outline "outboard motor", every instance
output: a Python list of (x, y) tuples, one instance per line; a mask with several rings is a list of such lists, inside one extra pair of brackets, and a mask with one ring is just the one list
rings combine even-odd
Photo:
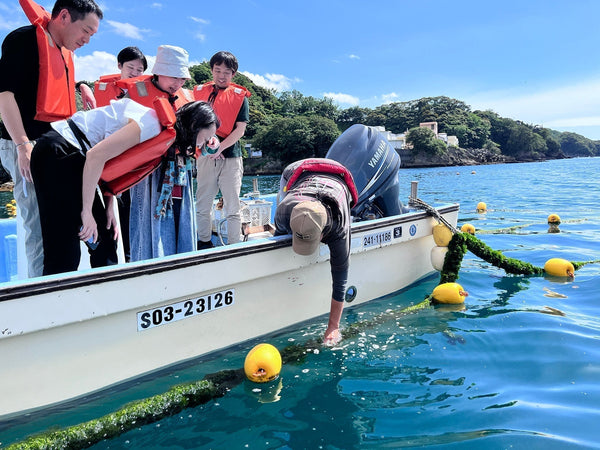
[(326, 158), (332, 159), (344, 165), (352, 174), (359, 195), (357, 204), (353, 206), (351, 213), (357, 220), (364, 220), (391, 216), (399, 214), (405, 210), (399, 197), (399, 187), (398, 172), (401, 163), (400, 157), (396, 151), (376, 128), (359, 124), (355, 124), (339, 136), (329, 149)]

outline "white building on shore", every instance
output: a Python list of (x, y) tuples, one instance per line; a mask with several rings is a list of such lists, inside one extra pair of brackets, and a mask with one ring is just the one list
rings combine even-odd
[[(406, 140), (406, 136), (407, 132), (399, 134), (395, 134), (390, 131), (385, 130), (385, 126), (376, 126), (375, 128), (381, 133), (392, 146), (395, 150), (401, 150), (407, 147)], [(457, 136), (448, 136), (447, 133), (438, 133), (438, 122), (424, 122), (419, 124), (419, 126), (430, 129), (435, 135), (439, 139), (445, 142), (447, 147), (459, 147), (459, 142)]]

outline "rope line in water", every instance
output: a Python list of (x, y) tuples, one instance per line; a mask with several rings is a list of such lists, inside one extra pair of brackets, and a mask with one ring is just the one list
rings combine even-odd
[[(244, 368), (232, 370), (223, 370), (206, 376), (203, 380), (176, 386), (164, 393), (126, 405), (117, 411), (93, 420), (61, 430), (47, 432), (8, 447), (9, 450), (55, 449), (81, 449), (90, 447), (104, 440), (115, 438), (135, 428), (155, 422), (176, 414), (188, 408), (195, 407), (222, 396), (245, 380)], [(411, 203), (427, 212), (450, 229), (453, 233), (444, 261), (439, 284), (457, 281), (463, 258), (467, 251), (497, 267), (501, 268), (510, 274), (531, 275), (544, 275), (544, 269), (522, 261), (504, 256), (501, 252), (494, 250), (471, 234), (461, 232), (451, 224), (434, 208), (419, 199), (412, 199)], [(430, 295), (420, 303), (396, 310), (387, 311), (367, 320), (357, 322), (342, 330), (342, 339), (348, 339), (356, 336), (366, 329), (373, 327), (393, 318), (430, 307), (432, 299)], [(321, 347), (319, 340), (312, 339), (302, 344), (292, 344), (284, 348), (281, 353), (283, 363), (299, 364), (303, 363), (309, 352)], [(587, 264), (600, 262), (599, 260), (572, 263), (576, 270)]]
[[(420, 199), (411, 199), (411, 204), (424, 210), (446, 226), (453, 234), (448, 247), (440, 277), (440, 284), (454, 282), (459, 278), (458, 274), (464, 257), (467, 251), (471, 251), (474, 255), (495, 266), (502, 269), (508, 274), (525, 275), (543, 275), (545, 272), (544, 268), (513, 258), (506, 257), (502, 252), (494, 250), (473, 235), (460, 231), (449, 223), (437, 210)], [(580, 262), (571, 261), (576, 271), (587, 264), (598, 263), (600, 260), (594, 260), (590, 261)], [(492, 231), (490, 233), (501, 233), (503, 229)], [(510, 230), (519, 227), (511, 227), (507, 229)]]
[[(175, 386), (164, 393), (131, 403), (116, 411), (96, 419), (60, 430), (45, 432), (9, 446), (8, 450), (86, 449), (104, 440), (110, 440), (136, 428), (156, 422), (179, 413), (188, 408), (196, 407), (223, 396), (230, 390), (246, 380), (244, 368), (230, 369), (206, 375), (203, 380)], [(342, 330), (342, 339), (348, 339), (356, 336), (363, 331), (384, 322), (432, 306), (428, 298), (417, 304), (381, 313), (373, 318), (357, 322)], [(302, 364), (310, 352), (322, 347), (319, 339), (311, 339), (302, 344), (292, 344), (285, 347), (280, 353), (284, 364)]]

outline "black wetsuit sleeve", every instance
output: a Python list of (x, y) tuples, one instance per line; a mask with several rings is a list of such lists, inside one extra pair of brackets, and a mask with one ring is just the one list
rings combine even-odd
[(341, 237), (328, 243), (330, 251), (330, 259), (332, 279), (332, 298), (337, 301), (344, 301), (349, 268), (350, 248), (350, 237), (348, 232), (345, 237)]

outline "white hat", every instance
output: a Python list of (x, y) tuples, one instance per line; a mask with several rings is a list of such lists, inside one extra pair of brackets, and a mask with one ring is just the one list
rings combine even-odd
[(190, 79), (191, 77), (188, 67), (189, 63), (188, 52), (182, 48), (169, 45), (163, 45), (158, 47), (156, 59), (152, 71), (153, 75), (159, 75), (177, 78), (183, 78)]

